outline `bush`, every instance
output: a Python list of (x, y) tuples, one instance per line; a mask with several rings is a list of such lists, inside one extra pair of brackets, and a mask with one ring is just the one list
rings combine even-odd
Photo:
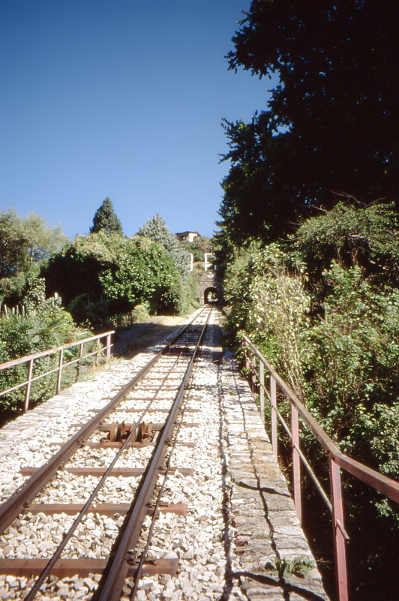
[(180, 312), (182, 303), (183, 289), (181, 277), (171, 257), (161, 245), (141, 236), (131, 239), (99, 232), (86, 237), (80, 236), (71, 244), (51, 259), (45, 273), (48, 293), (59, 292), (78, 323), (89, 322), (94, 328), (102, 327), (109, 315), (128, 313), (138, 304), (148, 303), (153, 313)]
[(150, 314), (149, 311), (149, 307), (148, 303), (141, 303), (134, 308), (131, 313), (133, 321), (136, 323), (138, 322), (142, 322), (147, 320)]
[(263, 248), (253, 241), (247, 249), (238, 251), (232, 264), (227, 268), (225, 282), (225, 298), (230, 307), (228, 322), (230, 333), (233, 337), (241, 330), (246, 332), (260, 349), (288, 380), (298, 395), (302, 396), (302, 368), (300, 356), (300, 339), (308, 323), (307, 316), (310, 300), (304, 289), (304, 267), (296, 255), (289, 255), (281, 250), (277, 244), (271, 244)]
[[(52, 298), (37, 303), (35, 309), (29, 308), (24, 316), (11, 315), (0, 319), (0, 363), (6, 362), (23, 356), (52, 348), (78, 339), (89, 335), (88, 331), (83, 331), (75, 326), (71, 316), (66, 310), (61, 307), (60, 299)], [(51, 375), (34, 382), (31, 388), (31, 398), (33, 404), (55, 394), (56, 375)], [(4, 390), (24, 381), (27, 375), (27, 364), (0, 372), (0, 390)], [(0, 398), (0, 413), (15, 413), (21, 409), (25, 394), (25, 387)], [(36, 359), (34, 365), (34, 376), (45, 372), (57, 366), (58, 359), (53, 356)], [(79, 348), (66, 351), (65, 355), (66, 359), (74, 358)], [(37, 282), (38, 287), (43, 288), (43, 283)]]
[[(399, 479), (399, 458), (397, 440), (399, 429), (399, 289), (388, 286), (375, 286), (372, 274), (368, 280), (364, 276), (364, 266), (346, 267), (335, 262), (324, 272), (318, 289), (312, 286), (311, 291), (323, 290), (324, 298), (319, 313), (310, 314), (311, 301), (320, 303), (320, 297), (312, 298), (306, 289), (307, 279), (303, 264), (295, 253), (284, 252), (275, 244), (264, 247), (253, 242), (247, 249), (236, 251), (233, 263), (226, 269), (225, 296), (228, 302), (230, 334), (239, 337), (240, 331), (244, 330), (301, 397), (313, 415), (344, 452), (395, 480)], [(396, 505), (352, 477), (343, 477), (348, 528), (351, 533), (352, 572), (356, 574), (359, 589), (364, 593), (368, 576), (383, 578), (384, 569), (394, 567), (396, 560), (395, 542), (399, 525), (399, 513)], [(313, 467), (328, 490), (328, 472), (325, 454), (311, 433), (303, 427), (301, 444)], [(378, 537), (364, 538), (364, 527), (378, 531)], [(283, 416), (288, 417), (288, 408), (283, 398), (278, 405)], [(307, 490), (308, 499), (317, 493)], [(283, 445), (289, 443), (282, 434)]]
[(329, 269), (333, 260), (345, 267), (359, 266), (364, 276), (372, 279), (375, 283), (399, 285), (399, 219), (397, 211), (393, 203), (375, 203), (365, 207), (357, 207), (339, 202), (333, 209), (319, 216), (306, 220), (293, 236), (292, 240), (304, 259), (313, 285), (317, 287), (323, 284), (322, 277), (323, 270)]

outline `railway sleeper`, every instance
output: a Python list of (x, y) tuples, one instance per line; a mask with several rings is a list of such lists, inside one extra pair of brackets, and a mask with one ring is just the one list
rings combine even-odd
[[(78, 574), (82, 576), (87, 576), (93, 573), (103, 573), (109, 560), (101, 559), (79, 558), (81, 559), (59, 559), (52, 570), (51, 574), (59, 577), (69, 577)], [(0, 574), (4, 574), (23, 577), (27, 577), (40, 575), (48, 562), (46, 559), (0, 559)], [(178, 567), (178, 560), (175, 558), (162, 558), (154, 560), (146, 560), (143, 565), (140, 571), (141, 575), (146, 576), (162, 574), (176, 575)], [(138, 567), (135, 561), (133, 565), (129, 565), (127, 575), (130, 576), (137, 576)]]
[[(68, 468), (68, 467), (63, 470), (78, 476), (86, 476), (90, 475), (97, 476), (102, 476), (106, 471), (107, 467), (85, 467), (73, 466)], [(135, 468), (122, 467), (118, 468), (113, 468), (111, 471), (110, 476), (120, 476), (129, 477), (140, 476), (145, 472), (145, 468)], [(172, 473), (179, 472), (184, 476), (192, 475), (194, 471), (192, 468), (176, 467), (168, 467), (168, 472)], [(19, 472), (23, 475), (32, 475), (40, 469), (39, 467), (22, 467)], [(158, 469), (160, 473), (164, 473), (165, 468), (161, 467)]]
[[(40, 503), (36, 504), (32, 504), (25, 509), (32, 514), (43, 513), (50, 514), (65, 513), (70, 515), (78, 513), (83, 509), (84, 504), (63, 503), (49, 504)], [(89, 508), (88, 513), (97, 513), (105, 515), (123, 514), (128, 512), (131, 506), (131, 503), (99, 503), (93, 505)], [(161, 503), (155, 508), (152, 504), (148, 504), (148, 516), (158, 512), (165, 513), (174, 513), (178, 515), (186, 515), (188, 511), (188, 506), (184, 503), (177, 503), (173, 504)]]

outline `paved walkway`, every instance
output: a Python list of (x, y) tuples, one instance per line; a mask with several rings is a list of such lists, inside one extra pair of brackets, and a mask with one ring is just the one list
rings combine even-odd
[(272, 453), (272, 449), (247, 382), (240, 377), (235, 362), (226, 358), (222, 364), (219, 381), (220, 401), (224, 423), (223, 451), (226, 467), (225, 474), (226, 492), (229, 499), (228, 534), (226, 544), (231, 560), (232, 579), (239, 579), (241, 587), (250, 601), (266, 600), (273, 601), (327, 600), (316, 565), (301, 527), (296, 516), (293, 502), (288, 490), (286, 482)]

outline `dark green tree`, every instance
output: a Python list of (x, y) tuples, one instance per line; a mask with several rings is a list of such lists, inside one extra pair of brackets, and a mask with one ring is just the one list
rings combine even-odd
[(140, 237), (130, 238), (102, 231), (88, 236), (77, 236), (75, 240), (50, 259), (45, 272), (47, 294), (59, 293), (64, 303), (78, 322), (88, 320), (97, 327), (109, 315), (128, 312), (139, 303), (148, 302), (153, 312), (179, 311), (179, 297), (181, 286), (181, 279), (176, 267), (168, 254), (160, 244)]
[(232, 168), (224, 183), (225, 199), (220, 212), (226, 227), (231, 227), (233, 236), (259, 234), (270, 225), (269, 240), (282, 231), (290, 230), (299, 215), (307, 215), (314, 204), (330, 207), (336, 201), (330, 190), (341, 191), (368, 201), (383, 195), (399, 202), (399, 172), (397, 168), (399, 145), (399, 89), (392, 89), (392, 66), (399, 61), (399, 40), (396, 29), (398, 13), (397, 2), (384, 3), (383, 9), (373, 0), (328, 0), (321, 2), (303, 2), (299, 0), (254, 0), (233, 40), (235, 47), (228, 55), (229, 67), (236, 70), (241, 67), (260, 77), (278, 75), (280, 82), (272, 91), (272, 97), (265, 111), (255, 115), (251, 123), (246, 125), (239, 122), (226, 124), (231, 149), (226, 157), (232, 161)]
[(175, 235), (171, 233), (164, 219), (157, 213), (138, 230), (137, 235), (148, 238), (160, 244), (167, 252), (175, 264), (181, 275), (185, 278), (188, 273), (189, 258), (188, 254), (180, 245)]
[(121, 224), (114, 210), (111, 200), (107, 197), (102, 204), (97, 210), (94, 216), (93, 220), (93, 224), (90, 230), (90, 233), (96, 233), (102, 230), (108, 233), (113, 232), (123, 235), (123, 232)]
[(365, 207), (339, 202), (335, 207), (305, 221), (290, 239), (290, 246), (298, 249), (306, 263), (311, 283), (318, 285), (324, 280), (323, 273), (330, 268), (333, 260), (345, 268), (360, 267), (363, 278), (379, 286), (388, 285), (399, 288), (399, 217), (393, 203), (376, 203)]

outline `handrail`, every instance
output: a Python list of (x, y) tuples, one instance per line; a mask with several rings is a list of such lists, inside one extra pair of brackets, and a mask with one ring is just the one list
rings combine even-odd
[[(24, 411), (29, 410), (31, 384), (40, 379), (53, 373), (58, 373), (56, 393), (60, 393), (62, 382), (62, 372), (64, 368), (76, 363), (78, 364), (78, 374), (79, 372), (79, 362), (91, 356), (96, 355), (96, 363), (102, 353), (106, 352), (106, 361), (110, 360), (110, 355), (113, 344), (111, 344), (111, 336), (116, 332), (113, 330), (100, 334), (82, 339), (22, 357), (0, 364), (0, 371), (12, 368), (19, 365), (28, 364), (28, 371), (27, 380), (0, 392), (0, 397), (26, 386), (24, 407)], [(41, 358), (55, 354), (59, 352), (59, 357), (58, 366), (44, 373), (33, 376), (33, 368), (35, 359)], [(80, 347), (79, 357), (68, 362), (64, 362), (64, 351), (77, 346)], [(83, 348), (85, 343), (97, 341), (97, 349), (83, 355)], [(106, 345), (100, 346), (100, 340), (106, 337)]]
[[(399, 483), (375, 470), (341, 452), (336, 443), (331, 439), (289, 386), (280, 376), (247, 336), (243, 335), (242, 339), (246, 361), (246, 367), (250, 369), (252, 384), (258, 382), (260, 393), (260, 403), (262, 416), (264, 420), (264, 394), (265, 391), (271, 406), (271, 436), (273, 452), (277, 458), (277, 423), (279, 419), (291, 440), (292, 452), (294, 500), (299, 522), (302, 518), (302, 502), (300, 464), (300, 459), (309, 473), (324, 500), (332, 513), (333, 521), (337, 586), (339, 601), (349, 601), (346, 553), (345, 543), (349, 538), (344, 525), (344, 512), (340, 468), (344, 469), (361, 481), (382, 493), (393, 501), (399, 503)], [(328, 454), (332, 503), (328, 498), (307, 460), (300, 449), (299, 428), (299, 415), (306, 424)], [(277, 408), (277, 384), (289, 399), (291, 408), (291, 431)], [(270, 373), (270, 395), (265, 387), (264, 372), (265, 366)], [(247, 356), (247, 349), (252, 353), (253, 357), (251, 364)], [(255, 357), (259, 358), (259, 374), (256, 373), (256, 361)]]
[(320, 443), (334, 458), (341, 467), (365, 483), (383, 493), (395, 502), (399, 503), (399, 483), (393, 480), (377, 471), (372, 469), (341, 452), (335, 442), (330, 438), (304, 405), (300, 401), (295, 393), (284, 381), (247, 337), (243, 334), (243, 339), (267, 368), (281, 388), (293, 402), (304, 420), (308, 425)]
[(36, 353), (28, 355), (0, 364), (0, 371), (26, 362), (32, 359), (40, 358), (46, 356), (53, 354), (63, 349), (71, 348), (75, 346), (96, 340), (115, 333), (115, 329), (107, 332), (97, 335), (55, 347), (48, 349), (44, 351), (40, 351)]

